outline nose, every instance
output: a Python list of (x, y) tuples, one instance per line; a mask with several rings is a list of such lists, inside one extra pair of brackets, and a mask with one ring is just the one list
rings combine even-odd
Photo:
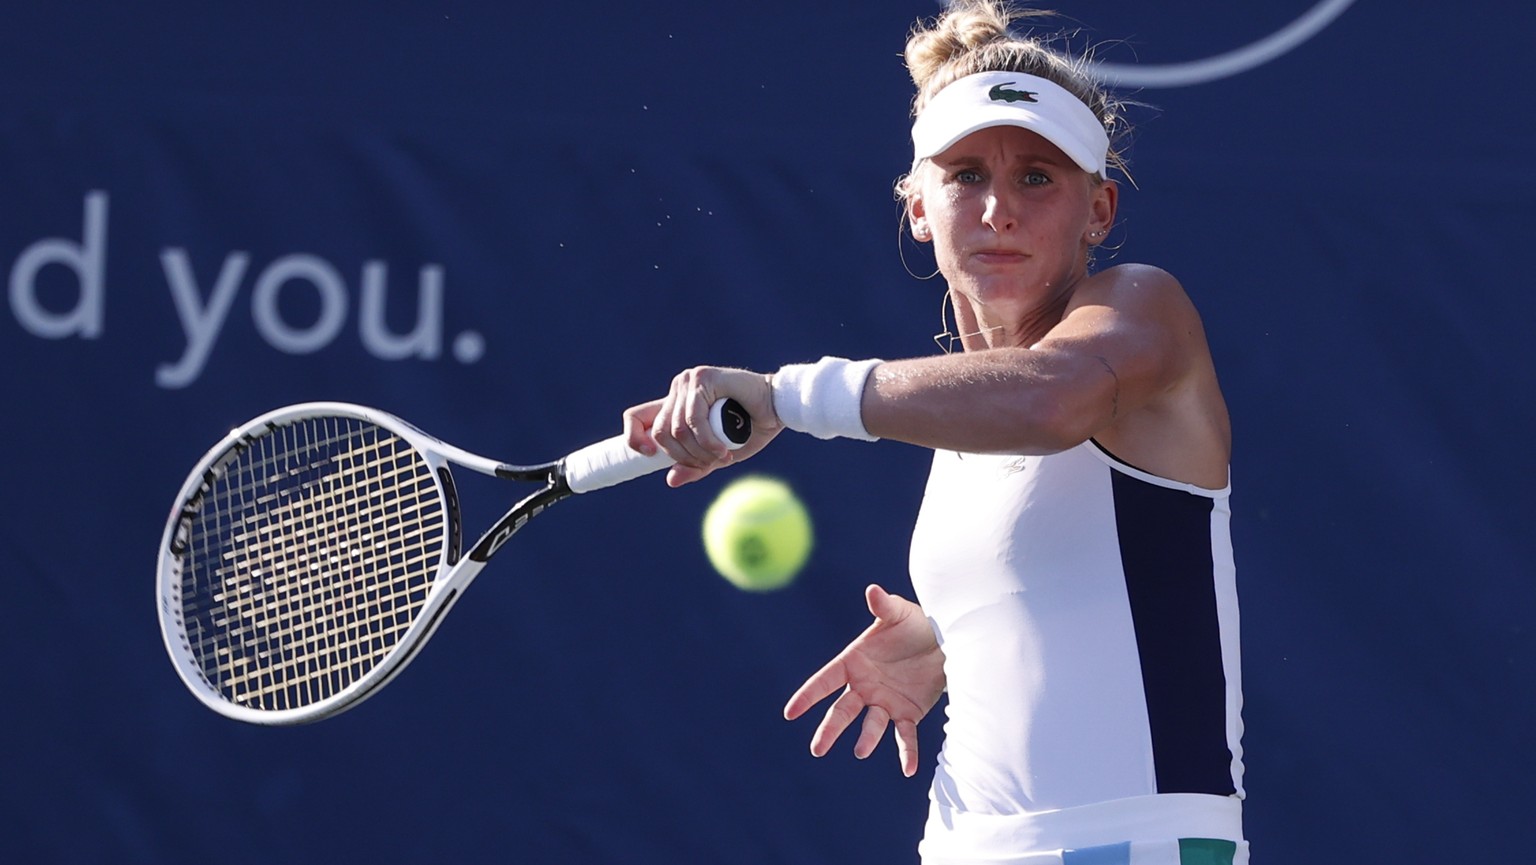
[(997, 232), (1007, 232), (1017, 227), (1020, 203), (1015, 191), (1002, 184), (994, 184), (987, 192), (982, 218), (984, 223)]

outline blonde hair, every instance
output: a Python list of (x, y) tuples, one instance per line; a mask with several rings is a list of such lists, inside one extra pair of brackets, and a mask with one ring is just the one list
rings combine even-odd
[(1123, 103), (1111, 95), (1088, 71), (1088, 57), (1074, 57), (1053, 47), (1045, 38), (1016, 34), (1009, 29), (1013, 21), (1054, 17), (1052, 12), (1022, 9), (1002, 0), (955, 0), (941, 16), (917, 22), (911, 30), (903, 56), (917, 90), (911, 109), (914, 118), (937, 92), (959, 78), (978, 73), (996, 71), (1025, 73), (1050, 80), (1077, 96), (1102, 122), (1111, 142), (1106, 164), (1125, 173), (1125, 159), (1119, 143), (1130, 132), (1122, 115)]

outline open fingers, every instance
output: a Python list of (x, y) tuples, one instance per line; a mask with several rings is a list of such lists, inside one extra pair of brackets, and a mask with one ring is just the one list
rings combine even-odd
[(818, 757), (825, 756), (839, 737), (851, 724), (865, 706), (863, 699), (853, 689), (846, 689), (830, 707), (812, 737), (810, 750), (813, 755)]
[(814, 705), (849, 684), (840, 657), (825, 665), (808, 679), (791, 695), (784, 708), (784, 717), (788, 720), (795, 720)]
[(918, 750), (917, 727), (915, 722), (904, 720), (897, 720), (894, 726), (899, 762), (903, 775), (910, 778), (915, 775), (918, 769)]
[(865, 759), (876, 749), (890, 722), (890, 715), (882, 707), (872, 705), (867, 708), (859, 737), (854, 746), (854, 756), (859, 759)]
[(830, 706), (812, 736), (810, 750), (814, 757), (824, 757), (862, 712), (864, 716), (853, 750), (856, 758), (865, 759), (876, 750), (887, 729), (893, 728), (900, 768), (904, 776), (913, 777), (919, 769), (917, 723), (907, 719), (894, 719), (883, 706), (868, 704), (862, 696), (852, 688), (845, 685), (840, 664), (834, 661), (806, 682), (790, 699), (785, 708), (785, 719), (794, 720), (836, 688), (842, 686), (843, 692)]
[(882, 706), (865, 704), (862, 699), (844, 700), (855, 695), (850, 690), (832, 706), (813, 738), (811, 749), (814, 756), (824, 756), (852, 721), (862, 706), (864, 716), (859, 735), (853, 747), (854, 756), (861, 760), (868, 758), (878, 747), (888, 728), (893, 729), (900, 769), (905, 777), (913, 777), (918, 771), (918, 750), (917, 725), (909, 720), (894, 720)]

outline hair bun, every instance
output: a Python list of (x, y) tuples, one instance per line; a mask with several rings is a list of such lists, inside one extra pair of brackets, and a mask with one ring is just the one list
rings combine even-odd
[(1008, 29), (1010, 22), (1021, 18), (1043, 16), (1051, 13), (1021, 10), (998, 0), (956, 0), (945, 13), (928, 23), (921, 22), (911, 31), (904, 53), (905, 63), (918, 90), (922, 91), (937, 72), (952, 61), (991, 43), (1008, 41), (1013, 38)]
[(1125, 173), (1126, 165), (1119, 141), (1129, 134), (1122, 112), (1124, 104), (1090, 74), (1087, 56), (1054, 47), (1066, 37), (1012, 32), (1009, 25), (1023, 19), (1047, 19), (1056, 17), (1054, 12), (1016, 7), (1005, 0), (953, 0), (945, 11), (935, 18), (917, 21), (910, 32), (903, 57), (917, 89), (911, 108), (915, 118), (934, 94), (960, 77), (983, 72), (1002, 71), (1033, 75), (1055, 82), (1081, 100), (1100, 121), (1111, 140), (1107, 164)]

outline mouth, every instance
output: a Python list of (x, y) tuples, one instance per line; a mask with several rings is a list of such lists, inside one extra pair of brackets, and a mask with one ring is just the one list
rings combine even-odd
[(975, 260), (982, 264), (1003, 265), (1020, 263), (1030, 258), (1027, 254), (1017, 250), (1002, 248), (985, 248), (974, 251), (972, 255)]

